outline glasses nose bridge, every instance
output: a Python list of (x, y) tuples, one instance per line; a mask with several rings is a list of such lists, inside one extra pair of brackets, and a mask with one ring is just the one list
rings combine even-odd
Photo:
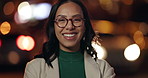
[(66, 26), (69, 22), (70, 20), (73, 27), (74, 26), (73, 21), (73, 19), (66, 19), (67, 21), (67, 23)]

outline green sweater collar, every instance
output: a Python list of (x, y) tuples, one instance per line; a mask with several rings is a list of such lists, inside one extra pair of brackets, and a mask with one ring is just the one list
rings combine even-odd
[(59, 52), (59, 59), (63, 61), (68, 61), (72, 62), (77, 61), (83, 61), (84, 57), (84, 55), (80, 52), (82, 51), (72, 52), (68, 52), (61, 50)]

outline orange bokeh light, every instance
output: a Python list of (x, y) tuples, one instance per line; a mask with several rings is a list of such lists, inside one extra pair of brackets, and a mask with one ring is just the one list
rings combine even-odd
[(8, 59), (11, 64), (18, 64), (20, 60), (20, 58), (19, 54), (15, 51), (11, 51), (8, 55)]
[(11, 26), (9, 22), (6, 21), (4, 22), (0, 25), (0, 30), (3, 35), (5, 35), (9, 33), (11, 29)]
[(7, 2), (4, 7), (3, 10), (5, 15), (9, 15), (13, 13), (15, 9), (15, 6), (13, 2)]

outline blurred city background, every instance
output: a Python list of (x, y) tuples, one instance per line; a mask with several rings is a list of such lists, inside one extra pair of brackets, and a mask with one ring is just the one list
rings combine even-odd
[[(94, 30), (100, 36), (100, 40), (101, 46), (96, 44), (92, 42), (93, 46), (98, 53), (98, 58), (107, 60), (110, 64), (110, 65), (114, 67), (116, 74), (116, 78), (148, 78), (148, 61), (147, 63), (148, 57), (148, 0), (81, 0), (86, 6), (89, 13)], [(45, 32), (45, 27), (44, 25), (49, 15), (52, 5), (58, 0), (0, 0), (0, 78), (23, 78), (24, 69), (27, 62), (31, 60), (36, 55), (40, 53), (42, 48), (42, 44), (46, 41)]]

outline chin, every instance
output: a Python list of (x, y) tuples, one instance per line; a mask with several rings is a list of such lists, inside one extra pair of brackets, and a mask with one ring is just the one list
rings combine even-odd
[(77, 45), (73, 45), (69, 44), (71, 45), (67, 45), (64, 47), (71, 48), (75, 48), (76, 46)]

